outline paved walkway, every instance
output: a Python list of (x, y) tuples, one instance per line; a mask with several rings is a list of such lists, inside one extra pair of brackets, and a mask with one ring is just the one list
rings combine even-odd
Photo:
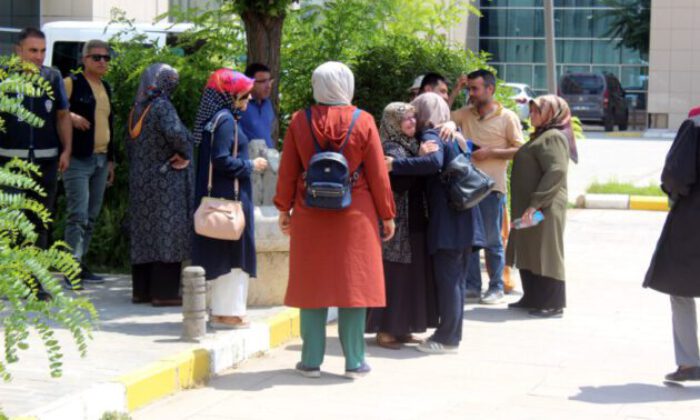
[[(20, 362), (9, 366), (14, 379), (9, 383), (0, 382), (0, 406), (7, 416), (17, 416), (60, 398), (86, 389), (92, 384), (110, 380), (168, 356), (193, 348), (195, 344), (181, 341), (181, 308), (156, 308), (145, 304), (135, 305), (130, 302), (131, 288), (129, 276), (113, 277), (102, 285), (91, 286), (81, 294), (87, 295), (99, 311), (100, 319), (98, 329), (93, 333), (94, 340), (88, 343), (87, 358), (81, 359), (67, 331), (59, 331), (58, 335), (64, 354), (64, 375), (57, 379), (50, 378), (46, 354), (37, 336), (30, 340), (30, 349), (19, 353)], [(282, 311), (283, 307), (251, 308), (249, 314), (251, 321), (262, 320)]]
[(684, 387), (663, 385), (663, 375), (674, 368), (668, 299), (664, 295), (641, 288), (642, 279), (666, 214), (657, 212), (570, 210), (566, 235), (568, 306), (564, 319), (532, 320), (524, 312), (507, 310), (503, 305), (493, 307), (470, 305), (465, 315), (464, 341), (457, 355), (427, 356), (409, 348), (398, 351), (385, 350), (372, 345), (368, 347), (368, 359), (374, 370), (369, 377), (353, 382), (342, 378), (343, 364), (336, 331), (331, 329), (327, 357), (321, 380), (302, 379), (291, 369), (299, 357), (300, 345), (298, 341), (273, 351), (266, 357), (249, 361), (241, 367), (215, 379), (205, 388), (183, 392), (136, 413), (135, 418), (145, 420), (298, 418), (381, 419), (394, 418), (417, 419), (433, 418), (446, 419), (697, 419), (700, 408), (700, 384)]

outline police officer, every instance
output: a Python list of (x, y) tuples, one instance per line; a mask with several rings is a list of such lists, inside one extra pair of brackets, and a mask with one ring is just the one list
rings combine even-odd
[[(53, 218), (58, 172), (63, 172), (69, 167), (72, 145), (72, 127), (64, 85), (60, 73), (56, 70), (43, 66), (46, 49), (45, 34), (36, 28), (26, 28), (20, 32), (16, 46), (16, 53), (25, 62), (34, 64), (39, 68), (41, 76), (50, 83), (53, 91), (53, 100), (47, 93), (40, 97), (25, 96), (22, 102), (24, 107), (35, 114), (44, 121), (43, 127), (33, 127), (14, 116), (6, 114), (2, 116), (6, 123), (6, 131), (0, 133), (0, 164), (4, 164), (15, 157), (32, 162), (38, 166), (41, 174), (36, 180), (46, 193), (45, 197), (35, 196), (31, 197), (43, 204), (50, 212)], [(39, 237), (36, 245), (45, 250), (49, 245), (49, 231), (30, 214), (29, 216), (35, 223)]]

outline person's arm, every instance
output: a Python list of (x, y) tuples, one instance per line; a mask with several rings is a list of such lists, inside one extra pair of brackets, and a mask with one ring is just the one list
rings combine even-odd
[[(393, 220), (396, 213), (395, 205), (389, 179), (389, 175), (387, 171), (379, 135), (375, 122), (371, 115), (363, 112), (360, 118), (370, 120), (368, 124), (363, 124), (367, 129), (367, 137), (362, 161), (367, 181), (379, 218), (387, 224), (390, 220), (393, 228)], [(388, 234), (385, 230), (384, 235)], [(391, 235), (393, 237), (393, 229)]]
[(433, 141), (438, 145), (438, 150), (427, 155), (416, 157), (410, 157), (395, 159), (391, 161), (391, 169), (392, 175), (431, 175), (439, 172), (442, 168), (444, 160), (444, 145), (437, 135), (430, 134), (422, 140), (424, 142), (429, 141)]
[(192, 145), (191, 136), (188, 130), (179, 117), (175, 108), (170, 101), (162, 99), (156, 99), (150, 111), (156, 119), (156, 123), (159, 130), (168, 143), (171, 149), (183, 159), (189, 161), (192, 156)]
[(232, 156), (234, 144), (234, 121), (232, 115), (226, 115), (221, 118), (218, 124), (213, 135), (213, 144), (211, 149), (212, 163), (214, 171), (227, 177), (232, 179), (239, 178), (249, 178), (254, 169), (253, 161)]
[(558, 133), (556, 134), (549, 134), (546, 138), (542, 138), (541, 142), (533, 152), (540, 166), (544, 172), (539, 182), (535, 191), (531, 194), (530, 199), (529, 207), (533, 209), (539, 209), (549, 207), (552, 203), (563, 186), (566, 182), (569, 156), (568, 152), (567, 141), (563, 134)]
[(472, 156), (476, 161), (491, 159), (511, 160), (518, 150), (524, 143), (524, 139), (520, 122), (516, 114), (508, 113), (508, 116), (505, 127), (505, 137), (508, 143), (509, 147), (503, 148), (482, 148), (474, 152)]
[(65, 172), (68, 168), (72, 151), (72, 126), (67, 96), (64, 83), (60, 76), (56, 76), (57, 81), (56, 88), (54, 93), (55, 97), (55, 104), (57, 109), (56, 120), (56, 127), (62, 148), (59, 158), (59, 172)]
[(460, 92), (467, 86), (468, 79), (465, 75), (461, 75), (458, 79), (455, 85), (450, 94), (448, 101), (448, 105), (451, 109), (453, 105)]

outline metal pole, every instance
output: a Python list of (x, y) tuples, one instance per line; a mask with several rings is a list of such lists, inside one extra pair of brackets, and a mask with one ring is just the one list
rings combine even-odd
[(554, 33), (554, 15), (553, 0), (544, 0), (544, 12), (545, 34), (546, 57), (547, 71), (547, 86), (549, 94), (556, 94), (557, 92), (556, 57)]

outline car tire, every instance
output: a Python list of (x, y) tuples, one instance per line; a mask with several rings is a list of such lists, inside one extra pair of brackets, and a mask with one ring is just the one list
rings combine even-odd
[(603, 121), (604, 129), (606, 132), (610, 132), (614, 130), (614, 122), (613, 118), (612, 113), (610, 113), (605, 115)]

